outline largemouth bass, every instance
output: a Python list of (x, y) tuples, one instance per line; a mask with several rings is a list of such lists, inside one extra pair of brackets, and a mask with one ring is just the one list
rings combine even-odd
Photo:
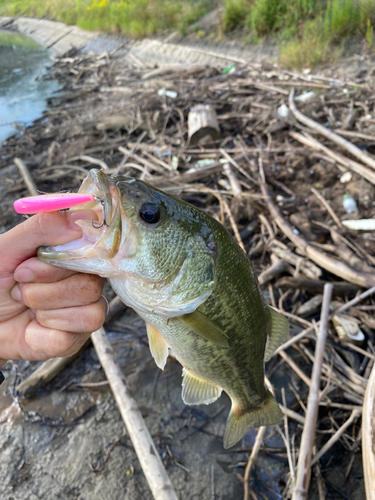
[(231, 399), (232, 405), (228, 418), (224, 438), (224, 446), (228, 448), (236, 443), (253, 427), (276, 424), (282, 417), (276, 400), (264, 385), (264, 363), (288, 336), (288, 325), (285, 319), (265, 303), (260, 292), (251, 262), (232, 237), (220, 223), (204, 212), (139, 180), (126, 177), (113, 177), (92, 169), (80, 188), (80, 193), (93, 193), (101, 200), (88, 206), (104, 216), (99, 222), (77, 221), (83, 232), (82, 238), (58, 247), (41, 247), (38, 252), (39, 259), (57, 266), (79, 271), (98, 274), (109, 279), (111, 285), (120, 298), (146, 321), (150, 350), (158, 366), (163, 370), (170, 350), (183, 366), (182, 397), (186, 405), (211, 404), (225, 391)]

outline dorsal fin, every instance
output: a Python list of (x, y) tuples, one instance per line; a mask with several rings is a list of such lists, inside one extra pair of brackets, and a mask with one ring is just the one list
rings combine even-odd
[(280, 347), (289, 337), (289, 325), (285, 317), (270, 307), (269, 306), (269, 310), (271, 318), (268, 340), (266, 347), (265, 356), (266, 363), (272, 356), (278, 347)]
[(182, 394), (182, 398), (185, 404), (191, 405), (206, 404), (212, 403), (220, 397), (222, 390), (221, 388), (196, 376), (184, 368), (183, 371)]
[(164, 370), (164, 369), (168, 355), (168, 347), (164, 339), (158, 330), (156, 329), (150, 324), (146, 322), (147, 335), (148, 335), (150, 351), (158, 367)]

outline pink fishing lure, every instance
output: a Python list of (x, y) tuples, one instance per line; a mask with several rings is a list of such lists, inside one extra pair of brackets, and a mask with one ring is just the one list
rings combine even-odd
[(30, 197), (19, 199), (14, 202), (14, 208), (17, 213), (24, 214), (34, 214), (42, 212), (49, 212), (67, 209), (76, 206), (96, 200), (95, 194), (60, 193), (55, 194), (50, 194)]

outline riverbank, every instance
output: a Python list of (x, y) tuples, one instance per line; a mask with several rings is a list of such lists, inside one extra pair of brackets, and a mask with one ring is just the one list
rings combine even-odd
[[(339, 147), (299, 122), (286, 107), (291, 87), (299, 94), (298, 109), (330, 130), (342, 129), (344, 137), (372, 153), (374, 89), (372, 72), (374, 61), (360, 55), (346, 63), (348, 81), (339, 81), (339, 68), (331, 68), (331, 78), (310, 73), (299, 75), (248, 59), (236, 62), (216, 57), (214, 66), (198, 62), (176, 65), (157, 63), (130, 51), (138, 45), (123, 38), (111, 51), (95, 54), (87, 48), (100, 42), (101, 37), (86, 41), (56, 59), (51, 75), (64, 86), (64, 95), (50, 99), (50, 108), (30, 127), (8, 139), (0, 151), (1, 195), (0, 216), (3, 231), (23, 219), (13, 213), (13, 200), (29, 195), (14, 163), (14, 157), (22, 158), (41, 191), (76, 190), (89, 169), (96, 166), (111, 172), (141, 177), (204, 209), (223, 222), (227, 229), (243, 244), (261, 278), (263, 296), (271, 303), (288, 312), (293, 336), (318, 319), (322, 286), (327, 280), (335, 283), (334, 300), (339, 306), (357, 294), (361, 286), (341, 277), (302, 256), (291, 238), (276, 227), (261, 192), (258, 165), (262, 162), (271, 196), (282, 217), (316, 250), (336, 261), (371, 276), (375, 274), (372, 233), (348, 233), (341, 229), (326, 209), (327, 203), (340, 222), (348, 217), (341, 203), (345, 192), (355, 197), (361, 219), (374, 217), (375, 186), (364, 176), (328, 156)], [(0, 495), (3, 500), (49, 498), (111, 500), (150, 498), (147, 486), (92, 347), (32, 399), (16, 398), (16, 386), (34, 370), (36, 363), (8, 363), (5, 367), (6, 383), (0, 395)], [(242, 443), (230, 450), (222, 449), (222, 437), (230, 401), (224, 396), (210, 406), (185, 407), (181, 399), (181, 367), (170, 359), (164, 372), (159, 371), (149, 353), (143, 322), (128, 310), (106, 328), (180, 500), (243, 499), (242, 475), (257, 431), (251, 432)], [(331, 325), (324, 368), (331, 385), (320, 406), (317, 448), (323, 447), (333, 431), (347, 421), (353, 408), (361, 405), (364, 386), (369, 374), (369, 357), (342, 346)], [(292, 411), (286, 425), (298, 452), (315, 342), (308, 336), (286, 350), (287, 358), (275, 356), (267, 366), (267, 373), (275, 387), (277, 400), (283, 401), (281, 388), (285, 388), (286, 404)], [(322, 473), (331, 500), (341, 499), (341, 493), (354, 500), (364, 499), (358, 418), (349, 429), (321, 459)], [(284, 441), (274, 429), (269, 429), (249, 481), (258, 498), (288, 496), (290, 470)], [(193, 106), (204, 103), (214, 107), (222, 133), (219, 141), (196, 146), (188, 143), (187, 116)], [(372, 318), (365, 310), (351, 308), (349, 317), (365, 332), (366, 340), (362, 347), (370, 353), (375, 339)], [(310, 133), (321, 145), (301, 143), (301, 131)], [(178, 48), (176, 43), (149, 39), (144, 47), (161, 44)], [(316, 500), (319, 478), (314, 476), (311, 498)], [(323, 197), (326, 205), (313, 193), (312, 188)], [(371, 297), (364, 305), (374, 307)], [(223, 71), (233, 63), (232, 73)]]

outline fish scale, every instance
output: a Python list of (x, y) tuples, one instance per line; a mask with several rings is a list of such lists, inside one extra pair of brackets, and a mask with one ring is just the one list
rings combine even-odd
[[(89, 248), (83, 227), (85, 245), (80, 245), (40, 248), (38, 254), (42, 260), (62, 267), (98, 274), (108, 278), (115, 292), (146, 321), (150, 349), (158, 366), (164, 369), (169, 348), (183, 366), (182, 397), (187, 404), (207, 404), (217, 400), (223, 389), (231, 399), (232, 407), (228, 417), (224, 438), (224, 447), (234, 446), (252, 427), (277, 424), (281, 418), (281, 412), (273, 396), (266, 388), (264, 382), (264, 363), (288, 336), (288, 325), (285, 319), (264, 302), (251, 262), (233, 238), (219, 222), (204, 212), (139, 180), (121, 177), (109, 177), (93, 169), (84, 182), (80, 192), (97, 192), (101, 200), (108, 200), (110, 192), (119, 217), (109, 222), (97, 243)], [(100, 247), (100, 242), (120, 241), (111, 237), (112, 233), (121, 234), (121, 244), (105, 254)]]

